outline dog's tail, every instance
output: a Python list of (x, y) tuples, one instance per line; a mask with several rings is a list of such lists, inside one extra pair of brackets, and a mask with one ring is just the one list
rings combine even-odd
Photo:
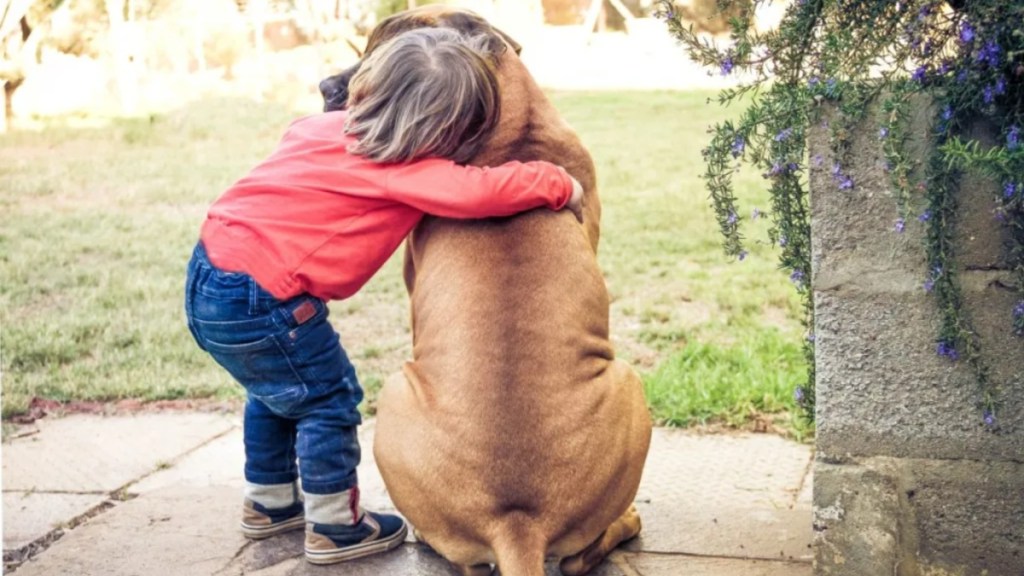
[(522, 512), (513, 512), (505, 515), (499, 523), (492, 545), (498, 567), (502, 576), (543, 576), (547, 541), (537, 522)]

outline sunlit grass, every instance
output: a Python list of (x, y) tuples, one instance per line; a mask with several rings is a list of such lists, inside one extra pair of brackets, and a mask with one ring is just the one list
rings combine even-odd
[[(33, 396), (66, 400), (159, 399), (237, 396), (240, 389), (194, 345), (184, 323), (181, 298), (185, 266), (209, 202), (269, 151), (297, 112), (241, 100), (205, 101), (160, 117), (116, 121), (100, 128), (74, 129), (62, 127), (0, 135), (0, 211), (5, 215), (0, 234), (0, 351), (3, 373), (3, 416), (23, 411)], [(797, 349), (802, 335), (796, 320), (799, 304), (769, 245), (753, 244), (746, 262), (731, 262), (721, 253), (719, 237), (700, 178), (706, 125), (727, 112), (706, 103), (708, 93), (552, 93), (553, 100), (595, 156), (603, 208), (600, 260), (612, 298), (613, 337), (620, 356), (633, 362), (644, 376), (652, 411), (658, 422), (679, 425), (716, 421), (741, 426), (754, 412), (783, 413), (793, 409), (792, 390), (805, 371)], [(368, 393), (369, 407), (379, 383), (407, 357), (407, 305), (396, 256), (366, 289), (374, 297), (333, 304), (335, 323), (360, 318), (373, 323), (384, 306), (390, 313), (379, 321), (390, 336), (382, 341), (347, 343)], [(745, 205), (765, 207), (767, 197), (758, 174), (740, 173), (737, 190)]]

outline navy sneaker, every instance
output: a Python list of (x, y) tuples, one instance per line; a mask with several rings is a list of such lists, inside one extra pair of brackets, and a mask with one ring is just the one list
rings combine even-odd
[(330, 564), (362, 557), (393, 549), (403, 542), (407, 533), (407, 526), (399, 516), (365, 512), (359, 522), (353, 525), (336, 525), (318, 524), (310, 522), (306, 524), (305, 555), (309, 562), (315, 564)]
[(297, 501), (288, 507), (272, 509), (267, 508), (247, 498), (244, 500), (243, 517), (241, 524), (241, 530), (243, 535), (251, 539), (262, 539), (304, 526), (303, 502)]

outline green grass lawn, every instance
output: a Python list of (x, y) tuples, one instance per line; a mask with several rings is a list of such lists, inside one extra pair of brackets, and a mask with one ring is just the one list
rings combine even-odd
[[(194, 345), (184, 325), (181, 298), (185, 267), (208, 203), (270, 150), (296, 112), (275, 105), (216, 99), (148, 119), (119, 120), (89, 128), (56, 127), (0, 135), (0, 211), (5, 217), (0, 233), (0, 353), (2, 357), (4, 418), (23, 411), (33, 396), (62, 400), (165, 399), (239, 396), (240, 389)], [(594, 154), (604, 210), (600, 259), (612, 297), (612, 329), (617, 351), (643, 374), (651, 410), (658, 422), (682, 426), (704, 423), (740, 424), (769, 412), (786, 419), (793, 407), (792, 392), (805, 373), (800, 351), (799, 304), (770, 247), (756, 243), (745, 262), (730, 262), (723, 254), (699, 174), (707, 124), (731, 112), (706, 103), (708, 93), (553, 93), (552, 99)], [(332, 305), (332, 316), (368, 390), (368, 410), (381, 380), (410, 355), (406, 301), (396, 256), (355, 299)], [(745, 205), (767, 207), (760, 177), (749, 170), (738, 175), (738, 192)]]

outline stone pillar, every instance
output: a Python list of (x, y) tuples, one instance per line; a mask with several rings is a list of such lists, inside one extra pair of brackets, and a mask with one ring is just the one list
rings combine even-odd
[[(922, 288), (928, 272), (924, 248), (925, 226), (912, 214), (902, 235), (894, 231), (898, 208), (890, 190), (878, 133), (880, 125), (876, 110), (853, 133), (852, 153), (843, 169), (856, 183), (852, 190), (840, 190), (833, 178), (828, 130), (822, 122), (810, 133), (813, 259), (817, 385), (817, 449), (814, 473), (815, 574), (852, 576), (895, 575), (1021, 576), (1024, 572), (1024, 340), (1012, 335), (1012, 309), (1019, 296), (1005, 287), (1013, 284), (1006, 261), (1005, 236), (992, 214), (999, 184), (970, 176), (962, 179), (957, 254), (966, 311), (979, 334), (984, 356), (1001, 388), (998, 432), (986, 430), (979, 404), (980, 396), (970, 367), (936, 355), (939, 314), (934, 296)], [(929, 135), (933, 108), (923, 101), (915, 108), (910, 134)], [(920, 139), (912, 145), (923, 164), (928, 143)]]

